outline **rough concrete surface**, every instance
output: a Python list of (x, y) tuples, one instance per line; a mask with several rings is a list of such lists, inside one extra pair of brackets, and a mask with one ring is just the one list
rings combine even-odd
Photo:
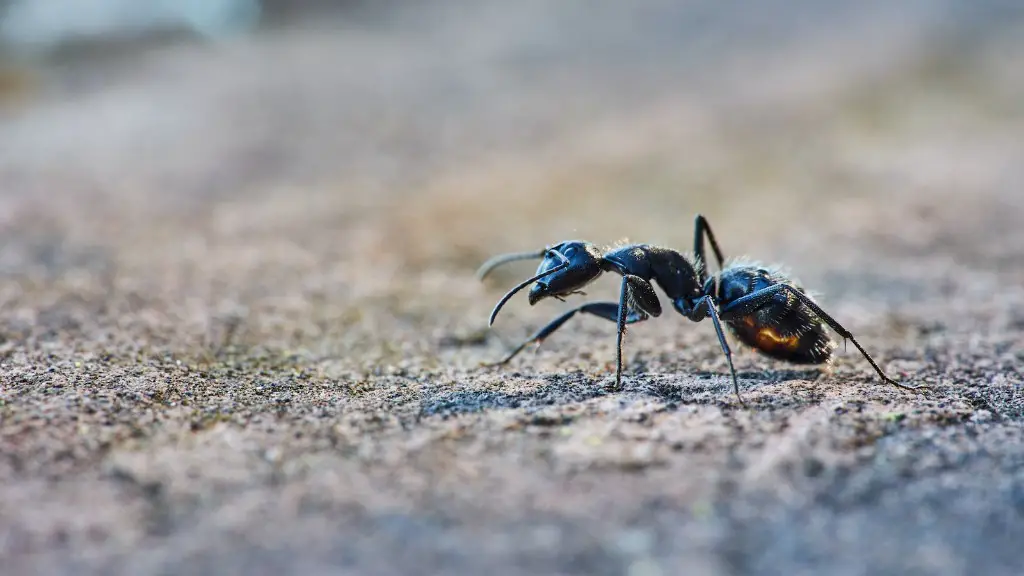
[[(354, 5), (338, 16), (214, 43), (171, 43), (47, 60), (24, 82), (6, 81), (0, 129), (0, 570), (3, 574), (897, 574), (1020, 574), (1024, 566), (1024, 93), (1024, 23), (1014, 2), (767, 2), (742, 10), (710, 2), (537, 2)], [(931, 388), (909, 393), (882, 384), (851, 345), (827, 371), (783, 365), (732, 344), (748, 410), (737, 406), (712, 326), (667, 313), (627, 332), (624, 389), (613, 393), (614, 325), (591, 317), (574, 320), (540, 347), (500, 369), (482, 367), (574, 302), (512, 300), (489, 331), (485, 319), (500, 295), (534, 269), (531, 263), (513, 264), (478, 283), (473, 271), (486, 257), (577, 237), (608, 244), (625, 237), (689, 249), (695, 213), (707, 215), (727, 254), (784, 263), (896, 378)], [(603, 277), (587, 298), (615, 297), (617, 282)]]

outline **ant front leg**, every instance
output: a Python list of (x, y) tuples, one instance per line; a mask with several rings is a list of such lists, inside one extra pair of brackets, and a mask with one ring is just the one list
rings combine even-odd
[(739, 392), (738, 382), (731, 355), (731, 351), (729, 347), (722, 328), (718, 310), (714, 300), (711, 296), (703, 296), (696, 302), (688, 315), (689, 319), (698, 322), (702, 321), (705, 317), (710, 316), (716, 331), (720, 344), (721, 348), (727, 359), (734, 387), (734, 392), (740, 404), (745, 407), (747, 407)]
[(650, 282), (640, 277), (629, 274), (623, 274), (620, 290), (617, 324), (616, 365), (616, 378), (615, 389), (621, 389), (622, 357), (622, 340), (629, 313), (631, 301), (645, 313), (655, 317), (660, 316), (662, 311), (659, 299)]
[(722, 310), (722, 315), (733, 316), (741, 316), (754, 312), (765, 305), (780, 292), (786, 291), (796, 297), (800, 302), (806, 306), (819, 318), (834, 330), (842, 337), (852, 342), (865, 358), (883, 381), (903, 389), (912, 390), (927, 388), (927, 385), (911, 385), (903, 384), (887, 376), (867, 352), (847, 329), (840, 324), (805, 294), (792, 286), (785, 284), (776, 284), (742, 297), (732, 302)]
[[(556, 318), (518, 346), (498, 362), (487, 363), (483, 366), (496, 366), (506, 364), (532, 343), (540, 344), (545, 339), (561, 327), (570, 319), (579, 313), (591, 314), (609, 321), (617, 323), (619, 318), (619, 302), (593, 302), (584, 304), (570, 310)], [(642, 311), (633, 310), (628, 313), (626, 319), (626, 324), (641, 322), (650, 317)]]

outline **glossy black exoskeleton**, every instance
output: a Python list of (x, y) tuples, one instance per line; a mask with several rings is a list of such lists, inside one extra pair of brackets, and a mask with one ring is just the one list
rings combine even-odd
[[(626, 326), (662, 315), (662, 307), (652, 281), (666, 294), (677, 312), (695, 322), (711, 317), (722, 350), (727, 358), (737, 399), (743, 404), (729, 346), (722, 330), (722, 322), (743, 343), (770, 357), (792, 363), (820, 365), (830, 362), (836, 345), (826, 330), (829, 326), (858, 349), (883, 381), (901, 388), (913, 390), (923, 387), (902, 384), (888, 377), (848, 330), (820, 308), (801, 286), (781, 272), (754, 264), (732, 262), (727, 266), (707, 220), (699, 214), (695, 221), (694, 253), (688, 257), (672, 249), (646, 244), (629, 244), (604, 251), (591, 243), (577, 240), (565, 242), (536, 251), (496, 256), (483, 264), (477, 273), (480, 280), (497, 267), (515, 260), (542, 259), (534, 276), (514, 287), (495, 306), (488, 321), (491, 326), (501, 307), (515, 294), (532, 283), (528, 298), (532, 306), (547, 296), (562, 300), (573, 294), (582, 294), (581, 290), (607, 271), (622, 276), (618, 302), (589, 302), (569, 310), (542, 328), (494, 365), (505, 364), (531, 343), (543, 341), (577, 313), (588, 313), (617, 323), (616, 388), (621, 386), (622, 358), (622, 336)], [(719, 266), (718, 275), (708, 276), (703, 244), (706, 236)]]

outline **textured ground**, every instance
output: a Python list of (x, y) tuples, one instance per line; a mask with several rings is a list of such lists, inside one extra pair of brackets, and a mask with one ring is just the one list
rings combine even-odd
[[(5, 75), (0, 144), (0, 556), (4, 574), (322, 574), (1020, 574), (1024, 533), (1024, 73), (1019, 63), (1024, 27), (1009, 3), (883, 3), (759, 3), (760, 11), (727, 14), (710, 2), (582, 3), (533, 2), (351, 12), (345, 24), (271, 33), (218, 46), (170, 46), (54, 62), (29, 81)], [(501, 293), (532, 270), (531, 264), (512, 265), (480, 284), (473, 271), (487, 256), (578, 237), (608, 244), (625, 236), (688, 249), (696, 212), (708, 216), (727, 254), (784, 262), (896, 377), (933, 388), (911, 394), (881, 385), (851, 346), (828, 373), (788, 367), (739, 349), (736, 361), (749, 411), (736, 407), (712, 327), (667, 314), (629, 331), (625, 391), (605, 392), (614, 356), (614, 326), (582, 318), (502, 370), (480, 368), (571, 303), (511, 301), (490, 333), (485, 318)], [(589, 297), (614, 296), (618, 283), (606, 277)]]

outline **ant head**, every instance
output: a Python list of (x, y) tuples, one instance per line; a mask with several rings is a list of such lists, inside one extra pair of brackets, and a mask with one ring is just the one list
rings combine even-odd
[(542, 276), (531, 289), (528, 296), (530, 304), (533, 305), (545, 297), (553, 297), (560, 298), (578, 291), (602, 274), (601, 251), (591, 243), (580, 241), (567, 241), (551, 247), (546, 251), (537, 271), (537, 276)]
[(535, 275), (519, 284), (510, 290), (501, 298), (492, 311), (487, 325), (492, 325), (499, 311), (508, 300), (521, 290), (532, 284), (537, 283), (528, 294), (531, 306), (545, 297), (561, 298), (579, 290), (599, 276), (603, 272), (601, 251), (594, 245), (581, 241), (567, 241), (538, 251), (503, 254), (491, 258), (481, 266), (477, 273), (478, 277), (482, 279), (491, 271), (500, 266), (515, 261), (540, 258), (542, 261)]

